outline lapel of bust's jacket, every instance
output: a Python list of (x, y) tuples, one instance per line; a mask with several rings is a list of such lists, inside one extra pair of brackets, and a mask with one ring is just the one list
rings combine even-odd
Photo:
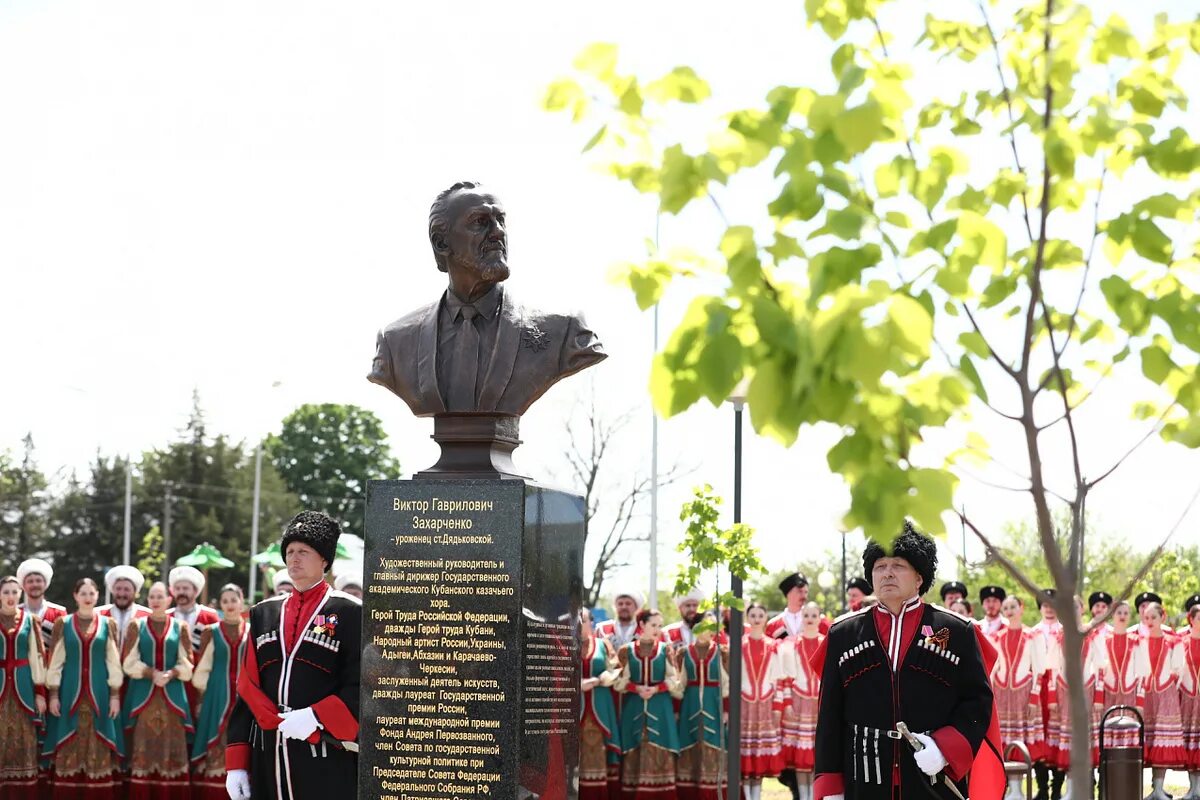
[(516, 313), (512, 300), (501, 286), (501, 302), (497, 312), (499, 316), (496, 340), (490, 359), (478, 400), (478, 410), (485, 412), (495, 411), (512, 376), (521, 343), (522, 327), (520, 315)]
[(437, 323), (441, 300), (432, 304), (421, 323), (418, 337), (417, 360), (416, 367), (419, 391), (424, 407), (430, 409), (430, 414), (445, 412), (445, 406), (437, 382), (437, 346), (438, 336)]

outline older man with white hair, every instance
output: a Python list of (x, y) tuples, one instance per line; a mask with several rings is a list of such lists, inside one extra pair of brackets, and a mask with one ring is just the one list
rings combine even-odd
[(136, 602), (145, 582), (144, 576), (137, 568), (130, 565), (119, 565), (108, 570), (105, 576), (106, 589), (114, 602), (96, 608), (96, 612), (102, 616), (112, 617), (116, 621), (119, 639), (118, 644), (119, 648), (123, 648), (123, 640), (130, 621), (150, 616), (150, 609)]
[(215, 610), (196, 602), (205, 585), (205, 577), (197, 568), (189, 566), (177, 566), (169, 572), (169, 590), (175, 604), (167, 613), (174, 618), (184, 621), (189, 625), (194, 654), (199, 653), (201, 635), (203, 627), (220, 622), (220, 614)]
[(595, 635), (609, 639), (616, 649), (635, 640), (641, 631), (636, 619), (637, 612), (643, 607), (645, 600), (644, 595), (630, 588), (613, 593), (613, 603), (615, 618), (598, 623), (595, 627)]
[[(21, 584), (25, 599), (20, 607), (40, 620), (44, 642), (49, 642), (56, 618), (67, 616), (66, 608), (58, 604), (46, 600), (44, 596), (52, 581), (54, 573), (52, 566), (45, 560), (38, 558), (31, 558), (22, 562), (18, 567), (16, 577)], [(47, 647), (46, 656), (48, 661), (50, 653)]]

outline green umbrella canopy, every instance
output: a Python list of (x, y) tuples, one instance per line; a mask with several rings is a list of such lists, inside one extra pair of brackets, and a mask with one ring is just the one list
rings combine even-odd
[(176, 565), (195, 567), (204, 570), (215, 568), (230, 568), (235, 566), (234, 562), (224, 557), (217, 548), (206, 542), (199, 545), (189, 554), (177, 560)]
[(258, 564), (279, 568), (284, 566), (284, 562), (280, 545), (277, 541), (271, 544), (267, 549), (253, 556), (252, 561)]
[[(252, 559), (255, 563), (279, 568), (285, 566), (283, 555), (280, 544), (277, 542), (271, 544), (267, 549), (253, 556)], [(352, 558), (350, 553), (340, 541), (336, 544), (335, 559), (340, 560)]]

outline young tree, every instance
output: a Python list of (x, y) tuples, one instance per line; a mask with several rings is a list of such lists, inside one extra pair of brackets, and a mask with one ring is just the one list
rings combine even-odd
[[(1126, 459), (1090, 466), (1081, 457), (1079, 409), (1113, 375), (1136, 384), (1127, 356), (1141, 362), (1140, 397), (1133, 410), (1147, 425), (1128, 450), (1155, 434), (1188, 447), (1200, 446), (1200, 305), (1196, 298), (1199, 147), (1180, 77), (1196, 72), (1200, 22), (1138, 7), (1139, 28), (1116, 16), (1097, 20), (1082, 0), (957, 4), (952, 18), (926, 13), (917, 42), (898, 43), (890, 33), (930, 8), (913, 0), (806, 0), (807, 17), (831, 42), (830, 74), (814, 86), (775, 86), (762, 105), (720, 115), (705, 150), (689, 146), (668, 124), (675, 104), (705, 102), (709, 86), (685, 66), (649, 82), (618, 71), (614, 46), (593, 45), (576, 60), (577, 75), (551, 85), (545, 105), (602, 125), (590, 141), (615, 176), (658, 198), (661, 213), (678, 214), (695, 201), (738, 191), (740, 174), (770, 169), (775, 177), (769, 196), (739, 199), (754, 209), (743, 225), (721, 221), (720, 260), (654, 363), (650, 381), (656, 407), (667, 416), (705, 399), (720, 404), (744, 378), (755, 429), (790, 444), (802, 425), (828, 421), (844, 432), (827, 459), (852, 490), (846, 524), (874, 536), (892, 535), (905, 515), (938, 533), (958, 482), (954, 462), (919, 446), (930, 429), (963, 422), (978, 408), (1010, 422), (1028, 457), (1022, 484), (1010, 488), (1028, 494), (1061, 619), (1074, 620), (1087, 497)], [(654, 252), (624, 273), (642, 308), (654, 304), (671, 281), (686, 281), (697, 272), (696, 260)], [(1082, 632), (1068, 623), (1065, 644), (1074, 741), (1087, 741), (1090, 727), (1081, 665)], [(1052, 446), (1071, 455), (1063, 491), (1043, 460)], [(1092, 782), (1088, 750), (1073, 753), (1072, 784), (1081, 792)], [(1055, 501), (1069, 509), (1071, 526), (1060, 543), (1051, 513)], [(1040, 588), (1009, 562), (1016, 580), (1031, 594)], [(963, 520), (1002, 559), (978, 525)], [(975, 452), (988, 448), (976, 435), (968, 443)]]
[(291, 492), (298, 496), (305, 508), (325, 511), (350, 528), (357, 527), (362, 519), (367, 481), (374, 479), (394, 479), (400, 476), (400, 463), (392, 456), (382, 424), (373, 412), (356, 406), (327, 403), (302, 405), (285, 417), (280, 434), (269, 436), (265, 443), (266, 453)]

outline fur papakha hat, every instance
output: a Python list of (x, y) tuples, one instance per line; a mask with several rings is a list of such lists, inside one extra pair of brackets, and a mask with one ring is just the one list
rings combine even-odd
[(922, 579), (918, 594), (923, 596), (932, 585), (937, 567), (937, 553), (936, 544), (933, 539), (917, 531), (909, 520), (905, 520), (901, 533), (892, 541), (890, 552), (874, 540), (868, 542), (863, 555), (863, 564), (867, 580), (873, 583), (872, 576), (874, 564), (879, 558), (886, 557), (902, 558), (916, 570)]

